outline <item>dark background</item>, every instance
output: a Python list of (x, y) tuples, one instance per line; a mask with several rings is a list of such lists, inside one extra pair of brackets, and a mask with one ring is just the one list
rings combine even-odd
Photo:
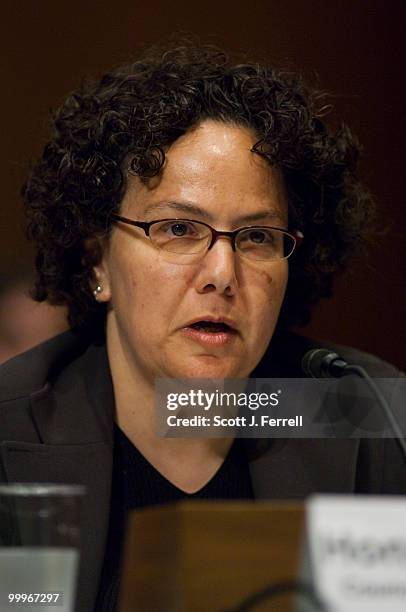
[(136, 1), (112, 0), (61, 2), (53, 0), (9, 0), (2, 3), (1, 14), (2, 67), (1, 138), (2, 201), (0, 207), (0, 271), (10, 271), (32, 254), (23, 237), (23, 221), (19, 191), (31, 160), (40, 153), (46, 137), (49, 110), (61, 103), (67, 92), (77, 86), (84, 75), (96, 75), (120, 63), (131, 59), (140, 47), (165, 40), (173, 32), (189, 32), (232, 51), (245, 51), (251, 59), (273, 62), (285, 68), (299, 70), (332, 94), (333, 112), (329, 119), (335, 124), (342, 120), (350, 125), (363, 143), (362, 174), (379, 205), (383, 222), (389, 227), (386, 235), (377, 237), (368, 259), (356, 261), (347, 277), (338, 279), (334, 299), (323, 302), (316, 310), (312, 324), (304, 330), (306, 334), (353, 345), (379, 355), (406, 370), (405, 340), (406, 205), (404, 194), (406, 173), (404, 147), (406, 132), (405, 109), (406, 0), (309, 0), (258, 0), (251, 2)]

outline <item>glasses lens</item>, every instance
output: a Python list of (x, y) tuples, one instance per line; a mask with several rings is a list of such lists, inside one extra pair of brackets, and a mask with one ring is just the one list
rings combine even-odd
[(242, 230), (237, 236), (236, 245), (240, 252), (245, 256), (252, 259), (266, 261), (283, 259), (289, 257), (293, 252), (295, 245), (295, 241), (293, 237), (282, 230), (263, 227), (253, 227)]
[(210, 229), (204, 225), (197, 222), (179, 219), (167, 220), (151, 225), (150, 232), (150, 237), (155, 246), (164, 251), (172, 253), (188, 255), (197, 254), (203, 252), (209, 243), (211, 235)]

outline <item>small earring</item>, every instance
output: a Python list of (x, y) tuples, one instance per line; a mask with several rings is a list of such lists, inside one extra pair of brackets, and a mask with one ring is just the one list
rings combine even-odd
[(93, 294), (96, 300), (98, 300), (98, 296), (103, 292), (103, 287), (101, 285), (97, 285), (93, 292)]

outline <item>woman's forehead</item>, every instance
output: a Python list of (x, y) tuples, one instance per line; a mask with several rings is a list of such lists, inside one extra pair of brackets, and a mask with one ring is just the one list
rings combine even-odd
[[(287, 213), (287, 203), (284, 183), (281, 172), (251, 150), (257, 139), (247, 128), (211, 121), (207, 121), (175, 141), (166, 153), (165, 164), (160, 174), (147, 180), (141, 180), (133, 175), (129, 178), (127, 190), (122, 203), (122, 211), (147, 215), (170, 208), (175, 209), (179, 203), (178, 209), (189, 207), (192, 212), (193, 207), (202, 209), (207, 212), (206, 221), (211, 216), (216, 217), (220, 211), (232, 214), (259, 214), (272, 210), (285, 220)], [(166, 207), (165, 203), (173, 203)]]

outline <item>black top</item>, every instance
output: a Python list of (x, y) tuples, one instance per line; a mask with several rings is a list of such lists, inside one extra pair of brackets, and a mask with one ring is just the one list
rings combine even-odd
[(113, 479), (109, 528), (106, 550), (96, 607), (97, 612), (113, 612), (116, 608), (121, 571), (120, 564), (126, 515), (128, 511), (185, 499), (253, 499), (253, 494), (248, 466), (241, 440), (234, 440), (225, 460), (220, 468), (209, 482), (197, 492), (189, 494), (176, 487), (163, 476), (148, 462), (117, 425), (115, 425), (114, 442)]

